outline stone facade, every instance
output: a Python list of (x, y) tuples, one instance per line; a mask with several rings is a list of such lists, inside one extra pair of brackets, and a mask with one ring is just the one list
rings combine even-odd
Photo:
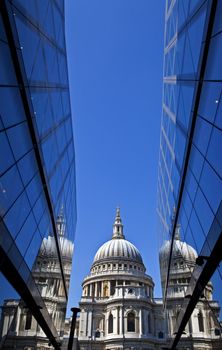
[[(88, 276), (84, 280), (82, 284), (82, 295), (80, 303), (81, 312), (77, 320), (73, 349), (77, 350), (163, 350), (170, 349), (171, 341), (177, 330), (177, 321), (196, 261), (197, 254), (195, 250), (180, 239), (180, 229), (178, 225), (172, 255), (172, 265), (167, 297), (168, 299), (167, 308), (164, 313), (162, 299), (154, 299), (154, 283), (151, 277), (146, 273), (146, 269), (139, 251), (134, 245), (125, 239), (120, 213), (118, 208), (113, 228), (112, 239), (101, 246), (96, 254)], [(50, 235), (44, 242), (33, 267), (36, 283), (47, 306), (48, 310), (56, 325), (62, 344), (62, 349), (67, 349), (71, 319), (64, 320), (66, 305), (63, 293), (55, 243)], [(2, 308), (0, 330), (2, 349), (41, 350), (52, 349), (44, 334), (22, 301), (12, 300), (6, 300)], [(222, 346), (219, 319), (220, 305), (212, 299), (213, 285), (209, 281), (202, 297), (198, 302), (177, 348), (181, 350), (221, 350)], [(66, 281), (69, 285), (71, 269), (71, 260), (73, 244), (63, 237), (63, 223), (58, 221), (62, 251), (66, 264), (64, 268)], [(160, 264), (162, 287), (165, 283), (170, 246), (170, 242), (166, 241), (160, 250)]]
[[(173, 262), (176, 273), (170, 275), (170, 285), (168, 299), (168, 309), (163, 313), (163, 300), (154, 298), (154, 283), (151, 277), (147, 274), (142, 258), (137, 248), (125, 239), (119, 210), (118, 208), (113, 229), (112, 239), (101, 246), (95, 256), (89, 275), (84, 280), (82, 286), (82, 295), (80, 303), (81, 312), (78, 322), (78, 334), (79, 346), (81, 350), (117, 350), (121, 349), (132, 350), (165, 349), (169, 348), (177, 326), (177, 316), (184, 299), (184, 294), (189, 284), (191, 274), (197, 254), (193, 248), (180, 240), (179, 235), (179, 226), (177, 231), (178, 235), (173, 252)], [(199, 301), (187, 326), (178, 348), (187, 350), (220, 349), (221, 345), (220, 335), (217, 331), (218, 324), (213, 315), (219, 316), (220, 309), (218, 303), (212, 300), (213, 285), (209, 282), (205, 292), (205, 298)], [(170, 242), (165, 242), (160, 251), (160, 262), (162, 285), (164, 286), (166, 276), (168, 255), (170, 246)]]

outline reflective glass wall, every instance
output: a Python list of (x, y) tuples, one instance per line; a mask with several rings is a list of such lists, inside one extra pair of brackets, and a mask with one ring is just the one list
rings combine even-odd
[[(163, 92), (163, 107), (161, 125), (158, 184), (158, 200), (157, 211), (159, 219), (160, 257), (161, 277), (165, 308), (166, 312), (174, 312), (175, 324), (171, 325), (173, 338), (177, 336), (178, 331), (183, 332), (182, 337), (197, 335), (202, 338), (206, 330), (209, 338), (218, 341), (221, 348), (221, 314), (222, 298), (221, 294), (222, 278), (221, 266), (217, 263), (221, 260), (221, 253), (219, 247), (221, 243), (222, 219), (222, 162), (221, 158), (222, 146), (222, 67), (221, 63), (222, 41), (222, 1), (198, 0), (167, 0), (166, 5)], [(197, 321), (202, 308), (208, 310), (204, 318), (203, 328)], [(174, 304), (175, 310), (172, 310), (172, 299), (179, 301)]]
[[(67, 302), (76, 222), (75, 157), (73, 139), (71, 111), (69, 93), (64, 24), (64, 2), (60, 0), (17, 0), (9, 1), (5, 0), (0, 2), (0, 216), (0, 305), (4, 306), (1, 312), (1, 317), (8, 307), (7, 300), (14, 308), (14, 313), (33, 315), (33, 320), (28, 316), (27, 331), (34, 328), (44, 332), (52, 344), (56, 347), (62, 334), (62, 325), (57, 326), (64, 317)], [(19, 326), (7, 321), (8, 327), (1, 319), (0, 328), (0, 342), (9, 334), (18, 335)], [(25, 320), (21, 319), (21, 329), (25, 330)]]

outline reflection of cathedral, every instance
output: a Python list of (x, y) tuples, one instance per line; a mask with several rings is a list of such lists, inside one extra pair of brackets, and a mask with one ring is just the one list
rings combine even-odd
[[(55, 238), (51, 235), (43, 239), (39, 252), (34, 264), (32, 271), (36, 284), (45, 303), (50, 316), (62, 341), (63, 335), (67, 300), (66, 300), (57, 251)], [(43, 332), (30, 312), (22, 300), (5, 300), (2, 310), (2, 314), (0, 326), (0, 337), (1, 341), (0, 346), (1, 349), (25, 349), (30, 350), (39, 349), (43, 350), (51, 348)], [(73, 248), (73, 243), (64, 237), (65, 225), (62, 213), (57, 219), (57, 229), (63, 262), (64, 276), (68, 290), (70, 279)]]
[[(96, 349), (94, 350), (104, 349), (115, 350), (119, 349), (132, 350), (165, 349), (169, 348), (172, 337), (176, 329), (176, 319), (184, 298), (184, 293), (188, 285), (197, 255), (193, 248), (180, 240), (179, 233), (179, 225), (177, 229), (177, 234), (173, 249), (173, 268), (170, 277), (170, 284), (169, 307), (164, 315), (162, 301), (154, 298), (153, 294), (154, 284), (152, 278), (145, 273), (146, 270), (139, 252), (135, 246), (125, 239), (119, 210), (118, 208), (113, 229), (112, 239), (102, 245), (96, 254), (89, 275), (83, 280), (83, 290), (80, 305), (81, 311), (79, 319), (78, 332), (79, 345), (81, 350)], [(219, 315), (219, 304), (212, 300), (212, 284), (208, 283), (203, 300), (198, 302), (177, 349), (221, 349), (220, 334), (217, 327), (218, 320), (214, 319), (213, 315)], [(163, 286), (166, 276), (167, 263), (169, 255), (170, 242), (166, 242), (160, 250), (160, 257), (161, 277)]]

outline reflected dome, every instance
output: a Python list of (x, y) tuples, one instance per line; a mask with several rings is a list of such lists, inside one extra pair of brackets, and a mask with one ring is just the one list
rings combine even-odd
[[(197, 257), (198, 256), (196, 251), (193, 247), (189, 245), (185, 242), (180, 241), (179, 239), (175, 239), (173, 243), (172, 259), (174, 258), (178, 258), (180, 257), (187, 261), (190, 261), (195, 262)], [(165, 260), (166, 258), (168, 259), (170, 252), (171, 241), (165, 241), (165, 242), (161, 248), (160, 251), (160, 260)]]
[[(46, 238), (47, 237), (44, 238), (39, 252), (39, 256), (53, 257), (58, 258), (56, 244), (54, 236), (49, 236)], [(71, 241), (66, 238), (62, 236), (59, 236), (59, 240), (61, 252), (62, 257), (65, 258), (72, 259), (74, 245)]]

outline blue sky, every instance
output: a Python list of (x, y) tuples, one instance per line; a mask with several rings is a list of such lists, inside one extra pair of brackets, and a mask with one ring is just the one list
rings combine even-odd
[(159, 277), (157, 223), (156, 205), (157, 195), (157, 178), (162, 92), (164, 22), (165, 0), (66, 0), (66, 37), (68, 57), (70, 88), (73, 118), (76, 158), (78, 222), (77, 226), (69, 307), (77, 305), (81, 294), (81, 282), (88, 273), (96, 251), (103, 243), (111, 238), (112, 230), (116, 207), (120, 205), (125, 235), (141, 252), (147, 271), (154, 279), (156, 285), (155, 296), (161, 296)]

